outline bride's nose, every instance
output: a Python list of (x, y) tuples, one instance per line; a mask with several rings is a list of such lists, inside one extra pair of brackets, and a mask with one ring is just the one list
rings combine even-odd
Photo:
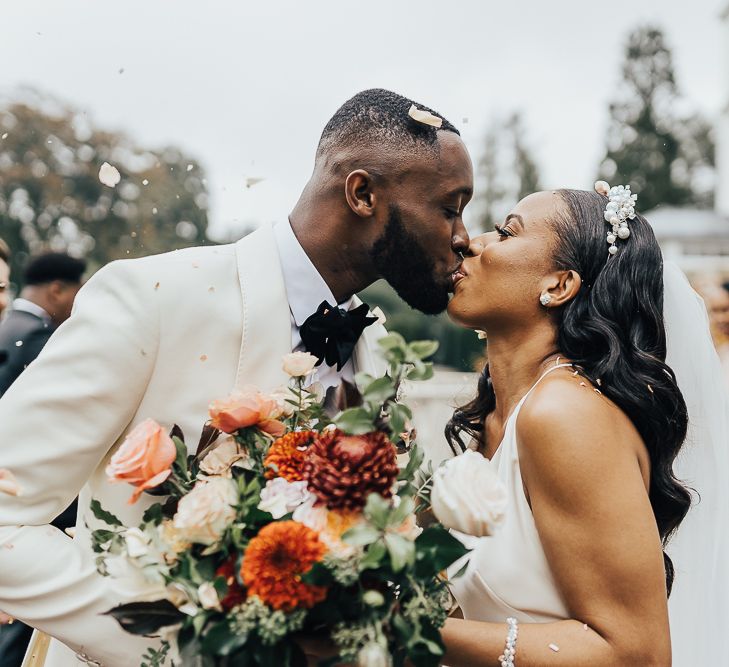
[(468, 250), (468, 255), (473, 256), (479, 256), (489, 241), (487, 239), (487, 234), (483, 234), (471, 238)]

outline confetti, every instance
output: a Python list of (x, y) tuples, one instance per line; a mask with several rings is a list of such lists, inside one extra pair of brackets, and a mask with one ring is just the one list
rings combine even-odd
[(98, 176), (101, 183), (109, 187), (113, 188), (120, 182), (121, 178), (120, 173), (117, 168), (107, 162), (104, 162), (101, 167)]
[(2, 139), (6, 139), (8, 136), (8, 132), (6, 132), (2, 135)]
[(600, 378), (597, 378), (596, 383), (599, 385), (597, 386), (602, 386), (602, 382)]
[(583, 625), (583, 629), (584, 631), (588, 631), (589, 630), (589, 626), (585, 623)]
[(158, 290), (160, 286), (160, 282), (157, 282), (154, 287), (155, 290)]
[(142, 184), (146, 186), (147, 185), (149, 184), (149, 180), (145, 178), (145, 179), (142, 180)]
[(476, 333), (479, 340), (483, 340), (487, 339), (487, 332), (482, 330), (475, 330), (475, 334)]
[(157, 207), (153, 207), (152, 210), (152, 212), (155, 216), (158, 212), (158, 211)]
[(652, 386), (649, 384), (648, 383), (647, 387), (650, 393), (653, 394), (654, 392)]
[(585, 387), (586, 387), (586, 384), (584, 382), (580, 382), (580, 386)]
[(248, 177), (245, 182), (245, 186), (248, 190), (249, 189), (253, 186), (265, 180), (265, 178), (261, 177)]
[(23, 341), (21, 340), (19, 340), (15, 342), (16, 347), (21, 347), (23, 345)]
[(187, 171), (189, 172), (193, 170), (194, 166), (192, 164), (188, 164), (187, 167)]
[(10, 470), (4, 469), (0, 469), (0, 493), (13, 496), (21, 496), (21, 488), (14, 475)]
[(202, 354), (200, 357), (200, 361), (205, 362), (208, 358), (206, 354)]
[(130, 233), (132, 238), (136, 238), (137, 237), (137, 233), (138, 232), (134, 231)]
[(430, 113), (430, 112), (418, 109), (416, 105), (412, 105), (407, 114), (414, 120), (423, 124), (438, 128), (442, 127), (443, 119)]
[(560, 650), (558, 645), (554, 644), (555, 643), (550, 643), (548, 646), (552, 651), (557, 652)]
[(601, 391), (599, 389), (595, 388), (594, 387), (594, 392), (600, 395), (602, 395)]

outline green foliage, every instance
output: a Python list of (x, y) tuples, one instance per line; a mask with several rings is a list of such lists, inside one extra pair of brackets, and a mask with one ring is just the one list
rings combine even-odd
[(103, 509), (100, 503), (97, 499), (92, 499), (90, 503), (90, 508), (95, 518), (113, 527), (121, 527), (122, 523), (120, 519), (111, 513)]
[(714, 161), (714, 146), (708, 124), (698, 115), (680, 115), (679, 92), (676, 81), (671, 51), (661, 30), (651, 25), (634, 30), (628, 37), (622, 69), (622, 81), (614, 88), (619, 92), (610, 107), (611, 122), (608, 137), (606, 154), (599, 167), (599, 177), (613, 184), (631, 184), (633, 192), (639, 194), (639, 211), (647, 211), (659, 205), (683, 206), (688, 205), (711, 206), (713, 197), (711, 184)]
[(463, 371), (472, 371), (483, 354), (484, 348), (483, 342), (478, 339), (474, 332), (457, 326), (449, 320), (446, 314), (435, 316), (426, 316), (411, 308), (403, 301), (385, 281), (378, 281), (361, 293), (361, 298), (373, 306), (380, 306), (387, 316), (387, 329), (398, 330), (407, 340), (420, 340), (427, 339), (437, 341), (439, 346), (432, 359), (435, 364), (446, 366)]
[[(205, 243), (208, 223), (206, 174), (195, 159), (172, 147), (156, 150), (138, 147), (126, 136), (91, 126), (85, 114), (38, 94), (35, 100), (10, 104), (0, 110), (0, 134), (8, 133), (0, 144), (0, 235), (14, 251), (11, 268), (14, 280), (18, 282), (27, 256), (46, 249), (65, 250), (88, 259), (92, 271), (114, 259), (142, 256)], [(114, 189), (99, 182), (99, 169), (105, 161), (120, 169), (121, 181)]]

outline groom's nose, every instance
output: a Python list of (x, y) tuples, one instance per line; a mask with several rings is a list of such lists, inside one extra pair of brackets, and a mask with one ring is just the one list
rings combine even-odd
[(462, 221), (458, 219), (453, 229), (451, 241), (451, 246), (454, 253), (464, 253), (468, 251), (470, 243), (470, 237)]

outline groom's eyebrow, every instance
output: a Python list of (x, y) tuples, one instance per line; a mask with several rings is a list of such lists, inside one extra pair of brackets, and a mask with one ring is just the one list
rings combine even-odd
[(508, 224), (512, 219), (517, 221), (519, 223), (523, 230), (525, 229), (525, 224), (524, 226), (523, 218), (518, 214), (512, 213), (507, 216), (505, 220), (505, 224)]
[(459, 195), (463, 195), (467, 197), (471, 197), (473, 193), (473, 189), (469, 187), (462, 187), (454, 190), (446, 194), (446, 197), (451, 197)]

